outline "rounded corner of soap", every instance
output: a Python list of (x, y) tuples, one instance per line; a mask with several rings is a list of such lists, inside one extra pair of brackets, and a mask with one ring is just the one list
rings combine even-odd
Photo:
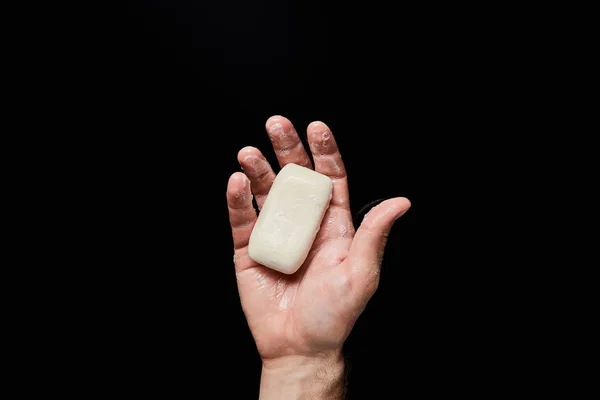
[(286, 275), (292, 275), (296, 273), (302, 266), (306, 258), (305, 256), (300, 255), (296, 256), (292, 256), (290, 259), (285, 260), (285, 261), (271, 264), (267, 263), (262, 265), (268, 266), (267, 267)]
[(300, 165), (293, 163), (288, 163), (281, 167), (281, 168), (279, 172), (285, 171), (292, 170), (298, 167), (300, 167)]
[(299, 265), (299, 266), (286, 270), (282, 270), (278, 271), (286, 275), (290, 275), (290, 276), (296, 273), (300, 268), (302, 264)]
[(253, 251), (250, 251), (250, 247), (247, 254), (249, 259), (255, 262), (258, 262), (253, 255)]

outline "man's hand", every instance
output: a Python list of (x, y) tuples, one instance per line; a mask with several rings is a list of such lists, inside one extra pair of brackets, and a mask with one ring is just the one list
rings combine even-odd
[[(294, 275), (285, 275), (258, 264), (249, 258), (247, 248), (250, 235), (257, 217), (252, 200), (254, 195), (258, 208), (262, 207), (275, 177), (275, 172), (258, 149), (251, 147), (243, 148), (238, 154), (238, 160), (244, 172), (236, 172), (230, 178), (227, 190), (227, 198), (234, 245), (236, 275), (242, 306), (263, 363), (261, 386), (261, 399), (276, 398), (294, 399), (303, 396), (318, 399), (340, 399), (343, 388), (343, 360), (341, 349), (354, 324), (378, 286), (381, 261), (388, 234), (394, 222), (410, 208), (410, 201), (405, 198), (395, 198), (384, 201), (369, 212), (356, 232), (352, 222), (346, 173), (336, 142), (329, 128), (323, 122), (313, 122), (307, 128), (308, 142), (313, 157), (315, 170), (331, 178), (333, 183), (333, 195), (318, 234), (303, 266)], [(290, 162), (313, 169), (313, 165), (290, 121), (280, 116), (274, 116), (267, 121), (266, 128), (281, 168)]]

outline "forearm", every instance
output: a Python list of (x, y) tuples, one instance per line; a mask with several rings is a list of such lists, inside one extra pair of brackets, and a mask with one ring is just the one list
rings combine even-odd
[(290, 400), (310, 399), (319, 400), (344, 400), (345, 384), (344, 361), (341, 351), (329, 356), (317, 357), (289, 356), (263, 364), (260, 387), (260, 400), (279, 400), (283, 399)]

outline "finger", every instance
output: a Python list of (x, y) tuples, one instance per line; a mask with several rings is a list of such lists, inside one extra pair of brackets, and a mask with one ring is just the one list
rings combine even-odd
[(251, 232), (257, 217), (256, 212), (253, 206), (249, 179), (242, 172), (235, 172), (229, 179), (227, 190), (227, 199), (230, 223), (231, 225), (234, 245), (234, 249), (237, 250), (247, 246)]
[(308, 141), (313, 157), (316, 171), (328, 176), (332, 179), (333, 185), (333, 191), (331, 204), (350, 210), (349, 201), (348, 183), (344, 165), (336, 141), (327, 125), (319, 121), (315, 121), (310, 124), (307, 129)]
[(272, 185), (275, 177), (276, 176), (269, 163), (260, 151), (253, 147), (249, 146), (240, 150), (238, 154), (238, 160), (245, 174), (251, 180), (251, 189), (259, 209), (261, 209)]
[(276, 154), (278, 160), (281, 167), (290, 163), (294, 163), (312, 169), (312, 163), (292, 124), (287, 118), (280, 116), (273, 116), (266, 121), (266, 129)]
[(370, 210), (364, 218), (356, 233), (349, 252), (348, 258), (352, 270), (351, 274), (355, 276), (364, 284), (374, 283), (378, 281), (379, 271), (385, 247), (389, 233), (395, 221), (399, 218), (410, 208), (411, 204), (408, 199), (401, 197), (386, 200)]

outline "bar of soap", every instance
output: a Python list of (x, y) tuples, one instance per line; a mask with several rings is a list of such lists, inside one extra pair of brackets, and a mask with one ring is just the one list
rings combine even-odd
[(332, 182), (330, 178), (311, 169), (291, 163), (284, 166), (277, 175), (257, 219), (249, 240), (248, 251), (249, 257), (256, 262), (277, 271), (287, 274), (292, 274), (298, 270), (305, 260), (315, 239), (332, 196)]

